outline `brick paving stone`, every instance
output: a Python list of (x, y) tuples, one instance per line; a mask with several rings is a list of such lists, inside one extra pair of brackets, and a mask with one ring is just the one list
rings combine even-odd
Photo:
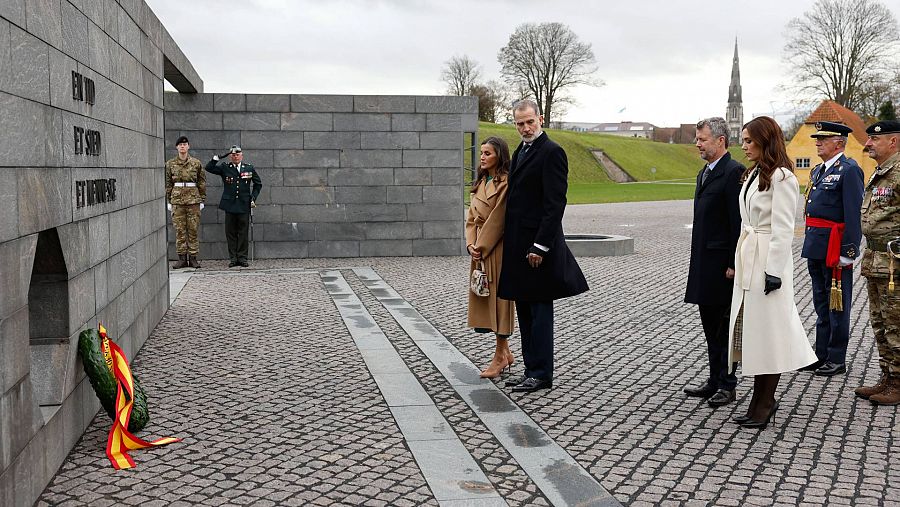
[[(330, 505), (365, 498), (364, 505), (434, 505), (433, 498), (316, 275), (258, 274), (263, 269), (372, 267), (477, 366), (488, 364), (494, 339), (465, 329), (468, 260), (463, 257), (266, 260), (253, 263), (253, 275), (195, 276), (146, 343), (133, 365), (151, 396), (151, 434), (185, 436), (185, 443), (134, 453), (139, 467), (125, 474), (111, 472), (103, 454), (107, 416), (97, 417), (39, 500), (39, 504), (94, 505), (105, 499), (150, 500), (191, 491), (177, 500), (216, 506), (233, 503), (222, 481), (289, 492), (291, 496), (268, 499), (280, 505)], [(705, 343), (695, 306), (683, 303), (690, 239), (691, 201), (569, 206), (565, 221), (567, 232), (624, 234), (635, 238), (635, 256), (578, 259), (592, 289), (586, 294), (556, 303), (556, 376), (553, 390), (512, 399), (622, 502), (631, 505), (653, 505), (670, 501), (686, 504), (745, 505), (759, 497), (777, 505), (817, 505), (850, 499), (852, 504), (898, 505), (890, 492), (900, 490), (900, 467), (892, 466), (900, 421), (894, 408), (874, 406), (853, 396), (853, 388), (878, 378), (877, 354), (869, 322), (864, 279), (856, 272), (846, 375), (825, 379), (802, 373), (783, 374), (778, 394), (782, 404), (772, 425), (763, 432), (748, 432), (728, 420), (746, 409), (750, 379), (740, 379), (737, 403), (715, 410), (680, 393), (683, 386), (703, 380), (707, 367)], [(497, 489), (511, 505), (547, 504), (545, 499), (422, 354), (346, 269), (344, 275)], [(794, 241), (796, 302), (812, 343), (815, 318), (805, 261), (799, 258), (800, 235)], [(96, 484), (111, 484), (135, 494), (125, 497), (91, 493)], [(225, 267), (221, 261), (204, 261), (204, 274)], [(254, 311), (240, 312), (237, 286)], [(517, 332), (510, 342), (518, 359), (520, 352)], [(260, 499), (235, 486), (239, 498)], [(232, 466), (251, 468), (236, 474), (223, 471)], [(338, 501), (315, 490), (327, 486)], [(173, 469), (182, 476), (158, 480)], [(380, 478), (392, 486), (371, 487)], [(520, 359), (512, 374), (523, 372)], [(353, 493), (337, 488), (351, 484)]]
[[(148, 430), (154, 435), (183, 436), (185, 441), (165, 447), (133, 453), (139, 466), (131, 471), (113, 474), (103, 453), (108, 420), (104, 413), (97, 417), (44, 493), (44, 501), (55, 504), (67, 501), (96, 505), (104, 498), (135, 505), (166, 504), (182, 501), (207, 504), (274, 505), (288, 498), (277, 489), (289, 484), (300, 487), (289, 495), (308, 493), (303, 502), (342, 503), (346, 497), (369, 499), (393, 490), (394, 481), (355, 479), (376, 468), (383, 474), (393, 472), (407, 487), (405, 495), (394, 492), (396, 500), (406, 496), (413, 504), (435, 503), (376, 386), (372, 380), (316, 273), (268, 277), (264, 280), (237, 275), (192, 278), (132, 365), (150, 395), (152, 422)], [(355, 473), (334, 479), (339, 474), (346, 474), (348, 466), (366, 464)], [(83, 477), (84, 482), (71, 488), (69, 477)]]

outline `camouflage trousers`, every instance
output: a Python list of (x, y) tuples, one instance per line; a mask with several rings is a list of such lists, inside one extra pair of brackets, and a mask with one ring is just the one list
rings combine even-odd
[(872, 326), (880, 358), (879, 362), (882, 372), (894, 375), (900, 375), (900, 286), (892, 292), (888, 290), (888, 278), (870, 277), (867, 284), (871, 319)]
[(198, 232), (200, 221), (200, 204), (188, 205), (183, 205), (173, 204), (172, 219), (176, 237), (176, 251), (178, 255), (190, 254), (191, 255), (199, 255), (199, 250)]

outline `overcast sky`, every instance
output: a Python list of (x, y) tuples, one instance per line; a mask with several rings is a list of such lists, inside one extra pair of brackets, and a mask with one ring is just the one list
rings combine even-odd
[[(454, 54), (466, 54), (481, 64), (484, 78), (499, 78), (498, 52), (519, 24), (527, 22), (563, 22), (583, 40), (592, 44), (598, 66), (597, 77), (606, 83), (601, 88), (579, 87), (572, 93), (577, 102), (564, 117), (568, 121), (601, 122), (626, 120), (650, 122), (658, 126), (673, 126), (707, 116), (725, 114), (734, 40), (738, 38), (745, 121), (756, 115), (776, 113), (781, 121), (797, 105), (776, 88), (790, 72), (781, 61), (787, 21), (813, 6), (814, 0), (714, 0), (696, 1), (650, 0), (606, 2), (595, 1), (467, 0), (443, 1), (403, 0), (146, 0), (200, 74), (207, 92), (346, 94), (444, 94), (446, 86), (439, 81), (443, 63)], [(897, 11), (898, 0), (887, 0), (886, 5)]]

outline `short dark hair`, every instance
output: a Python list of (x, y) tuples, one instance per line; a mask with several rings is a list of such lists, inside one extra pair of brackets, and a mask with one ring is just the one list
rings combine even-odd
[(726, 148), (729, 144), (729, 138), (728, 125), (725, 119), (720, 117), (711, 117), (700, 120), (696, 125), (696, 130), (701, 130), (705, 127), (709, 127), (712, 134), (715, 138), (724, 137)]
[(538, 105), (534, 100), (528, 99), (521, 99), (513, 104), (513, 112), (520, 111), (524, 111), (528, 109), (532, 109), (536, 115), (540, 116), (541, 114), (540, 109)]

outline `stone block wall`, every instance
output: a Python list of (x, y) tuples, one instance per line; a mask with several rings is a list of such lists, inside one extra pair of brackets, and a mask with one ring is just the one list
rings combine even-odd
[[(463, 159), (466, 155), (462, 134), (477, 131), (477, 100), (472, 97), (311, 95), (185, 94), (167, 92), (164, 97), (166, 158), (175, 156), (174, 141), (183, 134), (189, 138), (192, 153), (205, 164), (213, 154), (223, 154), (233, 143), (242, 146), (245, 161), (258, 168), (264, 185), (254, 212), (254, 246), (256, 258), (460, 255), (464, 252), (463, 223), (464, 214)], [(219, 176), (207, 174), (207, 206), (202, 213), (200, 258), (228, 258), (224, 234), (224, 213), (217, 208), (223, 185)], [(174, 258), (174, 232), (169, 232), (169, 258)]]
[(168, 289), (163, 172), (163, 77), (179, 74), (183, 90), (202, 90), (202, 82), (149, 7), (142, 0), (4, 0), (0, 5), (0, 182), (0, 337), (0, 506), (31, 506), (100, 407), (76, 352), (78, 332), (101, 321), (132, 358), (168, 307)]

